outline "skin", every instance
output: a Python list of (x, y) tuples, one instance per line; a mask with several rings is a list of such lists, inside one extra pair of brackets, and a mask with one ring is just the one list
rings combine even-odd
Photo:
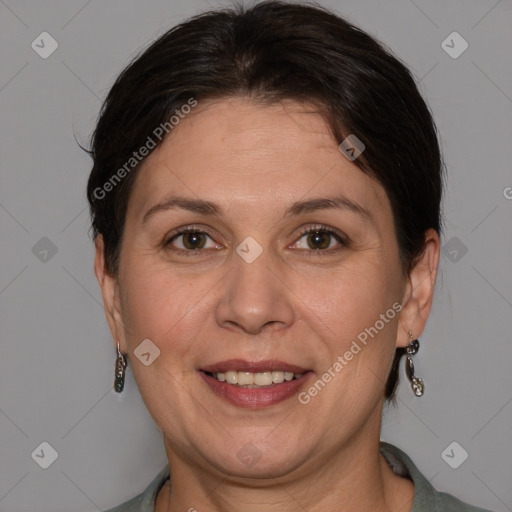
[[(401, 266), (390, 204), (383, 187), (341, 154), (323, 119), (309, 106), (290, 101), (264, 106), (244, 97), (200, 103), (146, 160), (137, 177), (128, 206), (118, 276), (109, 275), (105, 268), (102, 236), (97, 237), (95, 268), (115, 346), (119, 341), (150, 414), (162, 431), (173, 483), (164, 485), (157, 498), (156, 512), (196, 509), (200, 511), (343, 510), (410, 511), (414, 495), (414, 483), (394, 474), (378, 450), (385, 385), (396, 347), (408, 345), (410, 331), (419, 338), (429, 315), (439, 259), (440, 239), (433, 229), (425, 233), (425, 252), (408, 276)], [(278, 359), (313, 370), (303, 390), (316, 381), (351, 345), (361, 331), (375, 323), (396, 302), (403, 304), (403, 309), (305, 406), (295, 397), (259, 410), (237, 407), (214, 394), (199, 375), (198, 368), (234, 357), (250, 360)], [(371, 220), (349, 209), (322, 209), (284, 217), (285, 210), (294, 202), (341, 195), (368, 210)], [(174, 207), (157, 212), (142, 223), (146, 211), (173, 195), (215, 202), (223, 212), (218, 217)], [(324, 225), (345, 235), (346, 245), (327, 235), (328, 249), (312, 249), (300, 228)], [(191, 240), (182, 236), (165, 245), (178, 228), (191, 225), (208, 232), (201, 251), (190, 249), (187, 255), (176, 252)], [(236, 247), (250, 235), (264, 250), (250, 265), (235, 252)], [(160, 350), (160, 356), (146, 367), (132, 353), (148, 337)], [(245, 444), (253, 443), (262, 458), (250, 467), (236, 455)]]

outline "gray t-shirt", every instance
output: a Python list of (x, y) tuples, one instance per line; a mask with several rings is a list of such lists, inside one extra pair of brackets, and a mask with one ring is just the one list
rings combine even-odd
[[(380, 441), (380, 451), (386, 459), (395, 473), (401, 476), (409, 478), (413, 481), (415, 488), (415, 494), (411, 512), (491, 512), (486, 510), (472, 506), (463, 502), (451, 495), (443, 492), (438, 492), (420, 472), (410, 458), (401, 450), (393, 445)], [(168, 464), (154, 479), (141, 494), (120, 505), (105, 512), (154, 512), (156, 497), (162, 487), (169, 478), (170, 473)]]

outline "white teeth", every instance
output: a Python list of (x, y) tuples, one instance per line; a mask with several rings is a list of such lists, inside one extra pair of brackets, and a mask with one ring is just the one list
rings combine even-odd
[(242, 386), (245, 385), (250, 385), (254, 384), (254, 376), (252, 373), (248, 372), (238, 372), (238, 380), (237, 384)]
[(272, 373), (270, 372), (264, 372), (262, 373), (256, 373), (253, 380), (255, 385), (262, 386), (267, 386), (272, 384), (273, 382), (272, 377)]
[(272, 379), (273, 383), (282, 383), (284, 380), (284, 372), (279, 371), (276, 371), (272, 372)]
[(295, 374), (293, 372), (273, 371), (269, 371), (254, 373), (243, 371), (229, 371), (225, 372), (218, 372), (213, 374), (219, 381), (246, 387), (252, 388), (254, 387), (267, 386), (274, 384), (279, 384), (285, 381), (290, 381), (301, 377), (303, 373)]
[(238, 380), (238, 372), (233, 371), (229, 371), (225, 373), (225, 381), (231, 384), (237, 384)]

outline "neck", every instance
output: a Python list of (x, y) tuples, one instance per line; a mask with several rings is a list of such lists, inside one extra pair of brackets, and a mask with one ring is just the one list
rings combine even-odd
[(335, 510), (346, 512), (359, 512), (364, 509), (376, 512), (410, 512), (414, 496), (414, 486), (411, 481), (395, 475), (379, 451), (380, 431), (380, 415), (377, 421), (373, 421), (345, 444), (335, 449), (321, 460), (310, 461), (306, 470), (299, 468), (287, 475), (276, 478), (269, 474), (268, 478), (246, 479), (223, 473), (207, 464), (191, 463), (190, 458), (180, 456), (164, 435), (165, 444), (170, 468), (171, 482), (159, 493), (155, 512), (195, 511), (204, 512), (256, 512), (305, 510), (312, 512)]

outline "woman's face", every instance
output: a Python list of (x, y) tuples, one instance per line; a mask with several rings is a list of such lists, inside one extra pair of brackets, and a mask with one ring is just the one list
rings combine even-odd
[[(368, 435), (378, 435), (385, 383), (397, 344), (406, 345), (408, 326), (398, 312), (408, 295), (409, 280), (402, 272), (390, 203), (382, 186), (366, 175), (342, 154), (322, 118), (307, 107), (291, 101), (266, 107), (241, 97), (200, 104), (146, 160), (134, 185), (128, 207), (117, 280), (108, 276), (103, 287), (111, 327), (128, 359), (146, 406), (165, 435), (168, 454), (237, 476), (282, 475), (318, 467), (335, 452)], [(243, 382), (257, 382), (263, 386), (246, 387), (228, 382), (236, 378)], [(285, 372), (303, 375), (280, 384)]]

